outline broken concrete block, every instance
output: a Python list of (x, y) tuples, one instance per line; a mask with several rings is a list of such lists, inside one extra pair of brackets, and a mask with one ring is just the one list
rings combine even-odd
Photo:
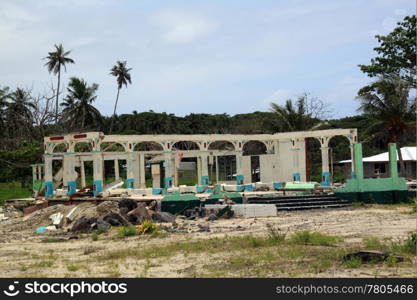
[(73, 225), (71, 229), (72, 232), (88, 232), (91, 230), (91, 226), (92, 224), (97, 222), (97, 219), (95, 218), (90, 218), (82, 217), (78, 219), (77, 219)]
[[(246, 218), (259, 217), (266, 217), (277, 216), (277, 210), (275, 204), (234, 204), (230, 206), (235, 215)], [(226, 205), (218, 204), (206, 204), (205, 207), (206, 209), (211, 210), (222, 209), (226, 207)]]
[(124, 199), (120, 201), (119, 200), (118, 205), (119, 209), (123, 207), (127, 207), (128, 209), (128, 211), (130, 211), (136, 208), (138, 205), (136, 201), (132, 199)]
[(96, 210), (99, 216), (103, 216), (108, 214), (109, 213), (113, 212), (117, 212), (119, 208), (118, 203), (117, 201), (103, 201), (105, 202), (101, 202), (98, 206), (97, 204)]
[(71, 222), (75, 219), (78, 214), (80, 210), (80, 207), (79, 206), (75, 206), (66, 216), (66, 219), (70, 221)]
[(103, 217), (103, 220), (113, 226), (121, 226), (121, 225), (125, 226), (129, 226), (130, 224), (128, 220), (120, 214), (112, 212)]
[(174, 223), (176, 216), (168, 212), (156, 212), (152, 215), (152, 219), (155, 221), (160, 222)]
[(63, 214), (60, 212), (53, 214), (49, 217), (52, 221), (52, 224), (58, 227), (61, 227), (63, 222)]

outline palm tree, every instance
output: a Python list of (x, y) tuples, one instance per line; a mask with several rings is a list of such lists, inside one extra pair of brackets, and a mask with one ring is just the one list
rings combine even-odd
[(94, 83), (90, 86), (88, 86), (87, 82), (82, 79), (71, 77), (67, 89), (68, 94), (61, 105), (63, 108), (63, 118), (64, 122), (68, 122), (71, 128), (75, 128), (76, 124), (80, 124), (81, 128), (79, 129), (84, 129), (87, 124), (101, 123), (101, 113), (91, 104), (97, 99), (96, 93), (98, 89), (98, 84)]
[(116, 115), (116, 112), (120, 90), (125, 84), (126, 88), (128, 83), (131, 84), (131, 76), (129, 72), (132, 68), (127, 68), (126, 63), (127, 65), (127, 61), (121, 62), (123, 61), (117, 61), (110, 71), (111, 76), (116, 76), (118, 89), (117, 90), (117, 95), (115, 103), (113, 116), (110, 127), (109, 133), (111, 133), (112, 132), (113, 122)]
[[(2, 87), (4, 88), (0, 88), (0, 128), (4, 128), (5, 120), (5, 113), (7, 109), (8, 104), (9, 104), (6, 100), (10, 98), (10, 94), (9, 89), (8, 87)], [(5, 131), (1, 130), (0, 135), (4, 134), (4, 132)]]
[(292, 99), (288, 99), (285, 104), (282, 106), (275, 103), (270, 103), (271, 110), (276, 116), (276, 126), (279, 131), (298, 131), (310, 129), (313, 124), (313, 120), (310, 114), (306, 112), (305, 102), (305, 98), (301, 95), (294, 106)]
[(398, 154), (400, 165), (400, 174), (403, 175), (405, 167), (401, 152), (402, 140), (406, 132), (415, 126), (415, 111), (416, 105), (413, 99), (409, 95), (411, 84), (397, 75), (388, 75), (390, 76), (381, 77), (376, 81), (370, 85), (363, 88), (358, 92), (357, 98), (361, 103), (358, 110), (363, 112), (368, 121), (368, 126), (365, 133), (372, 138), (387, 136), (389, 142), (397, 143), (398, 147)]
[(43, 59), (47, 60), (45, 66), (47, 66), (49, 72), (55, 74), (53, 75), (58, 75), (57, 89), (56, 94), (56, 108), (55, 123), (59, 122), (58, 121), (58, 110), (59, 100), (58, 102), (60, 85), (61, 70), (62, 66), (66, 72), (66, 64), (69, 63), (75, 64), (74, 60), (68, 57), (71, 51), (64, 51), (62, 44), (56, 45), (55, 43), (55, 51), (51, 52), (48, 52), (48, 56)]
[(30, 100), (29, 93), (23, 89), (17, 88), (14, 92), (10, 94), (10, 101), (7, 105), (6, 115), (8, 126), (9, 133), (9, 137), (17, 138), (18, 137), (28, 136), (32, 127), (33, 119), (32, 111), (35, 107), (32, 101)]

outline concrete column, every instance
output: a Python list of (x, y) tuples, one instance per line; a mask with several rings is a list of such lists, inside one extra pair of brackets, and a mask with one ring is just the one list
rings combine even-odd
[(135, 181), (134, 166), (134, 160), (133, 153), (128, 153), (126, 157), (126, 169), (127, 177), (126, 182), (127, 188), (134, 188)]
[(220, 182), (219, 181), (219, 161), (218, 156), (215, 156), (216, 172), (216, 183)]
[(322, 165), (322, 180), (321, 185), (324, 186), (330, 186), (331, 184), (330, 180), (329, 163), (329, 147), (325, 146), (323, 146), (322, 148), (321, 146)]
[(140, 154), (139, 159), (139, 188), (146, 188), (146, 178), (145, 174), (146, 170), (145, 165), (145, 156), (144, 154)]
[(390, 143), (389, 146), (389, 151), (390, 169), (390, 175), (391, 179), (396, 180), (398, 179), (398, 170), (397, 157), (397, 153), (396, 144), (394, 143)]
[(300, 159), (300, 144), (301, 142), (297, 140), (291, 140), (292, 146), (291, 150), (292, 152), (292, 180), (295, 181), (301, 181)]
[(86, 187), (85, 169), (84, 162), (81, 158), (80, 161), (80, 171), (81, 175), (80, 173), (81, 179), (81, 186), (82, 188)]
[(72, 154), (65, 154), (63, 157), (63, 184), (68, 187), (68, 193), (66, 194), (71, 195), (76, 192), (76, 181), (77, 175), (75, 169), (75, 156)]
[(208, 185), (209, 181), (208, 166), (208, 154), (202, 154), (201, 156), (200, 154), (201, 166), (201, 181), (200, 179), (201, 185)]
[(174, 178), (174, 163), (172, 155), (172, 153), (166, 153), (165, 156), (165, 173), (164, 184), (164, 188), (168, 188), (173, 186)]
[(243, 165), (242, 161), (243, 151), (240, 151), (236, 153), (236, 182), (239, 186), (240, 185), (244, 183), (244, 176)]
[(197, 173), (198, 185), (201, 185), (202, 184), (201, 179), (202, 174), (201, 170), (202, 168), (201, 164), (201, 160), (200, 157), (197, 157), (196, 162), (197, 160)]
[(115, 178), (116, 182), (118, 180), (120, 180), (119, 166), (119, 162), (118, 159), (115, 159), (114, 162), (114, 166)]
[(351, 178), (356, 178), (354, 163), (354, 148), (353, 144), (350, 144), (351, 160)]
[(103, 191), (104, 165), (104, 161), (103, 157), (101, 153), (96, 153), (92, 156), (94, 156), (93, 161), (93, 182), (94, 196), (95, 196)]
[(52, 197), (53, 195), (53, 180), (52, 161), (52, 155), (45, 154), (44, 157), (44, 163), (45, 172), (44, 177), (46, 190), (45, 188), (45, 197)]

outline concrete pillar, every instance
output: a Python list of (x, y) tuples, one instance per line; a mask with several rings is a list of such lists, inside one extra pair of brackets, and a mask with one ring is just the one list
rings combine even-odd
[(200, 163), (201, 169), (201, 181), (200, 179), (201, 185), (208, 185), (209, 181), (208, 166), (208, 154), (202, 154), (201, 156), (200, 154), (201, 165)]
[(172, 153), (166, 153), (165, 156), (165, 171), (164, 184), (164, 188), (168, 188), (173, 186), (174, 178), (174, 163), (172, 155)]
[(85, 169), (84, 161), (81, 158), (80, 161), (80, 171), (81, 175), (80, 173), (81, 179), (81, 186), (82, 188), (86, 187)]
[(292, 180), (295, 181), (301, 181), (300, 159), (300, 145), (301, 141), (297, 140), (291, 140), (292, 146), (291, 150), (292, 156)]
[(236, 153), (236, 181), (237, 185), (239, 185), (244, 184), (244, 176), (243, 165), (242, 161), (243, 151), (240, 151)]
[(126, 169), (127, 177), (126, 182), (127, 188), (134, 188), (135, 181), (134, 166), (134, 160), (133, 153), (128, 153), (126, 156)]
[(52, 155), (45, 154), (44, 157), (44, 163), (45, 172), (44, 177), (46, 190), (45, 188), (45, 197), (52, 197), (53, 195), (53, 180), (52, 161)]
[(104, 161), (103, 157), (101, 153), (95, 153), (93, 156), (93, 188), (94, 196), (95, 196), (103, 191), (104, 165)]
[(70, 195), (74, 194), (76, 191), (76, 182), (77, 174), (75, 170), (75, 156), (72, 154), (65, 154), (63, 157), (63, 184), (68, 187), (68, 191), (67, 194)]
[(218, 156), (215, 156), (216, 172), (216, 183), (220, 182), (219, 181), (219, 161)]
[(201, 161), (200, 157), (197, 157), (196, 162), (197, 160), (197, 175), (198, 185), (201, 185), (202, 184), (201, 180), (202, 172), (201, 172), (202, 170)]
[(115, 178), (116, 182), (118, 180), (120, 180), (119, 166), (119, 162), (118, 159), (115, 159), (114, 162), (114, 166)]
[(330, 186), (331, 184), (330, 180), (329, 163), (329, 147), (325, 146), (323, 146), (321, 147), (322, 167), (322, 180), (321, 185), (324, 186)]
[(389, 151), (390, 169), (390, 175), (391, 179), (397, 180), (398, 178), (398, 170), (397, 157), (397, 153), (396, 144), (394, 143), (390, 143), (389, 146)]
[(354, 163), (354, 148), (353, 144), (350, 144), (351, 160), (351, 178), (356, 178)]
[(145, 156), (144, 154), (140, 154), (139, 159), (139, 188), (146, 188), (146, 171), (145, 160)]

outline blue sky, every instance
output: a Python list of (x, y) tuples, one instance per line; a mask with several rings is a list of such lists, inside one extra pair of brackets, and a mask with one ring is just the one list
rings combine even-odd
[(104, 114), (111, 114), (116, 94), (116, 81), (108, 72), (116, 60), (127, 60), (132, 70), (132, 85), (121, 91), (118, 113), (152, 110), (183, 115), (190, 113), (224, 113), (233, 114), (268, 110), (271, 101), (281, 104), (288, 98), (293, 98), (306, 91), (330, 104), (332, 118), (353, 115), (358, 105), (355, 96), (359, 88), (372, 80), (360, 72), (357, 64), (367, 64), (375, 54), (372, 49), (377, 45), (374, 34), (387, 34), (406, 15), (415, 14), (415, 0), (330, 0), (184, 1), (62, 0), (0, 0), (0, 86), (27, 87), (39, 92), (44, 91), (54, 78), (47, 71), (42, 60), (56, 43), (62, 43), (66, 49), (72, 50), (71, 57), (76, 61), (76, 65), (69, 65), (62, 79), (65, 85), (70, 76), (78, 76), (100, 85), (96, 105)]

